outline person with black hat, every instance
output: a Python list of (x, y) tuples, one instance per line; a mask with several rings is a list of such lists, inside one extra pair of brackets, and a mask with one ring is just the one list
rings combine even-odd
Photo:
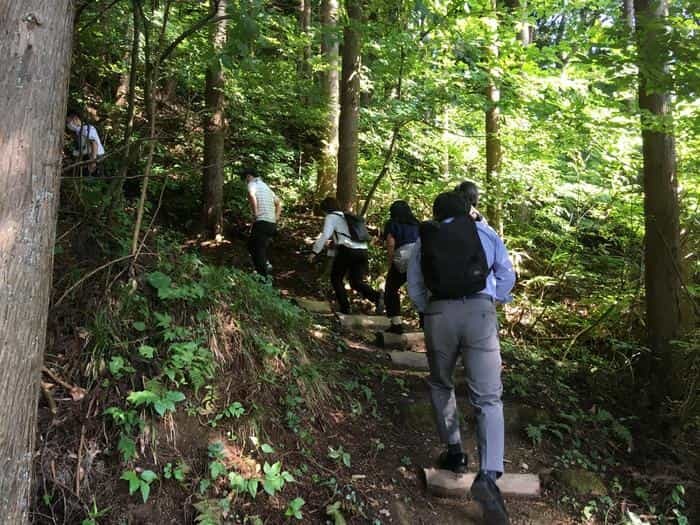
[(479, 471), (471, 488), (472, 497), (483, 506), (487, 523), (495, 525), (509, 524), (509, 518), (496, 481), (504, 471), (504, 427), (502, 398), (501, 361), (496, 304), (510, 302), (515, 275), (506, 247), (496, 232), (483, 221), (474, 219), (468, 214), (463, 198), (454, 191), (437, 196), (433, 205), (434, 220), (421, 224), (420, 235), (408, 265), (408, 290), (410, 298), (424, 317), (425, 338), (430, 372), (428, 382), (439, 435), (447, 449), (439, 458), (439, 467), (461, 473), (467, 472), (468, 458), (462, 449), (460, 427), (453, 378), (456, 361), (460, 355), (465, 366), (469, 399), (476, 413), (477, 435), (479, 454)]
[(281, 213), (282, 205), (280, 200), (258, 174), (256, 169), (252, 167), (244, 167), (239, 174), (241, 180), (246, 181), (249, 202), (254, 221), (248, 243), (248, 247), (256, 272), (265, 277), (271, 270), (271, 266), (268, 260), (267, 251), (272, 239), (277, 234), (277, 226)]

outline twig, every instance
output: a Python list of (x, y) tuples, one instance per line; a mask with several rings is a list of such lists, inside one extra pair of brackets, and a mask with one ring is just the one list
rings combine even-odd
[(82, 456), (82, 452), (84, 444), (85, 434), (85, 426), (84, 423), (81, 429), (81, 434), (77, 458), (77, 463), (75, 481), (75, 492), (79, 497), (80, 491), (81, 470)]
[(44, 396), (50, 409), (51, 414), (54, 416), (57, 414), (57, 406), (52, 394), (50, 390), (50, 385), (42, 381), (41, 384), (41, 389)]
[(41, 371), (47, 375), (57, 383), (65, 388), (69, 391), (74, 388), (74, 385), (71, 385), (57, 375), (48, 368), (44, 366)]
[(53, 304), (52, 309), (58, 307), (68, 294), (69, 294), (76, 288), (82, 284), (85, 281), (97, 273), (106, 268), (112, 265), (131, 258), (134, 256), (128, 255), (108, 262), (91, 271), (66, 290), (57, 301)]

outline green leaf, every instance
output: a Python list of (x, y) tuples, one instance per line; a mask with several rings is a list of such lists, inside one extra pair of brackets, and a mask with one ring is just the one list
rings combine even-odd
[(209, 467), (210, 473), (211, 480), (215, 480), (222, 475), (226, 474), (227, 470), (225, 466), (221, 462), (215, 461), (210, 463)]
[(147, 279), (148, 283), (159, 291), (159, 297), (161, 289), (166, 289), (170, 287), (172, 280), (166, 275), (159, 271), (155, 271), (147, 275)]
[(139, 354), (143, 357), (147, 359), (152, 359), (156, 351), (157, 350), (153, 347), (146, 345), (141, 345), (138, 350)]
[(121, 434), (118, 444), (118, 449), (121, 453), (124, 461), (128, 461), (136, 456), (135, 444), (134, 440), (127, 436)]
[(129, 494), (131, 495), (138, 490), (140, 485), (141, 485), (141, 481), (138, 476), (136, 472), (132, 470), (128, 470), (130, 471), (125, 471), (122, 475), (120, 479), (128, 481), (129, 485)]
[(146, 326), (144, 322), (140, 321), (136, 321), (132, 323), (133, 328), (138, 331), (141, 332), (145, 331), (146, 330)]
[(267, 454), (271, 454), (275, 452), (274, 448), (268, 444), (266, 443), (265, 443), (261, 445), (261, 449), (263, 453)]
[(140, 486), (140, 490), (143, 500), (144, 503), (146, 503), (148, 499), (150, 492), (150, 485), (146, 483), (141, 483)]
[(153, 482), (154, 480), (158, 478), (157, 474), (151, 470), (144, 470), (141, 474), (141, 479), (145, 481), (145, 482), (149, 484)]
[(165, 398), (175, 403), (180, 402), (186, 399), (185, 395), (181, 392), (177, 391), (168, 391), (166, 394)]
[(259, 486), (259, 481), (256, 479), (249, 479), (247, 485), (248, 493), (250, 494), (253, 499), (255, 499), (258, 492)]

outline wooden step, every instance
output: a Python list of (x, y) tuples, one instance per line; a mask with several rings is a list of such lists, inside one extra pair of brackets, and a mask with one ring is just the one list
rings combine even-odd
[(424, 351), (424, 336), (423, 332), (408, 333), (402, 334), (396, 334), (384, 331), (376, 332), (376, 341), (378, 346), (385, 348), (393, 348), (416, 351)]
[(389, 327), (390, 323), (389, 319), (384, 316), (351, 315), (343, 314), (337, 314), (341, 327), (348, 329), (365, 329), (369, 331), (382, 331)]
[(323, 301), (312, 299), (302, 298), (298, 297), (293, 299), (293, 302), (301, 308), (309, 312), (319, 314), (331, 314), (332, 310), (330, 305), (327, 301)]
[[(428, 492), (437, 496), (463, 498), (469, 495), (470, 489), (476, 475), (475, 473), (457, 474), (450, 471), (433, 468), (424, 468), (424, 473)], [(541, 488), (539, 476), (535, 474), (506, 473), (496, 482), (504, 496), (535, 497), (540, 496)]]
[(429, 368), (427, 357), (427, 354), (423, 353), (408, 351), (393, 351), (388, 353), (394, 365), (420, 370), (428, 370)]

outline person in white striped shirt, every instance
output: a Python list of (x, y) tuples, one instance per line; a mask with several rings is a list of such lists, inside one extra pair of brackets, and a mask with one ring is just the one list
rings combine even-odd
[(254, 167), (246, 167), (241, 171), (240, 176), (247, 184), (248, 198), (254, 220), (248, 243), (248, 247), (256, 272), (263, 276), (267, 276), (271, 268), (267, 255), (267, 251), (272, 239), (277, 234), (277, 223), (281, 214), (282, 205), (280, 200), (258, 174)]

